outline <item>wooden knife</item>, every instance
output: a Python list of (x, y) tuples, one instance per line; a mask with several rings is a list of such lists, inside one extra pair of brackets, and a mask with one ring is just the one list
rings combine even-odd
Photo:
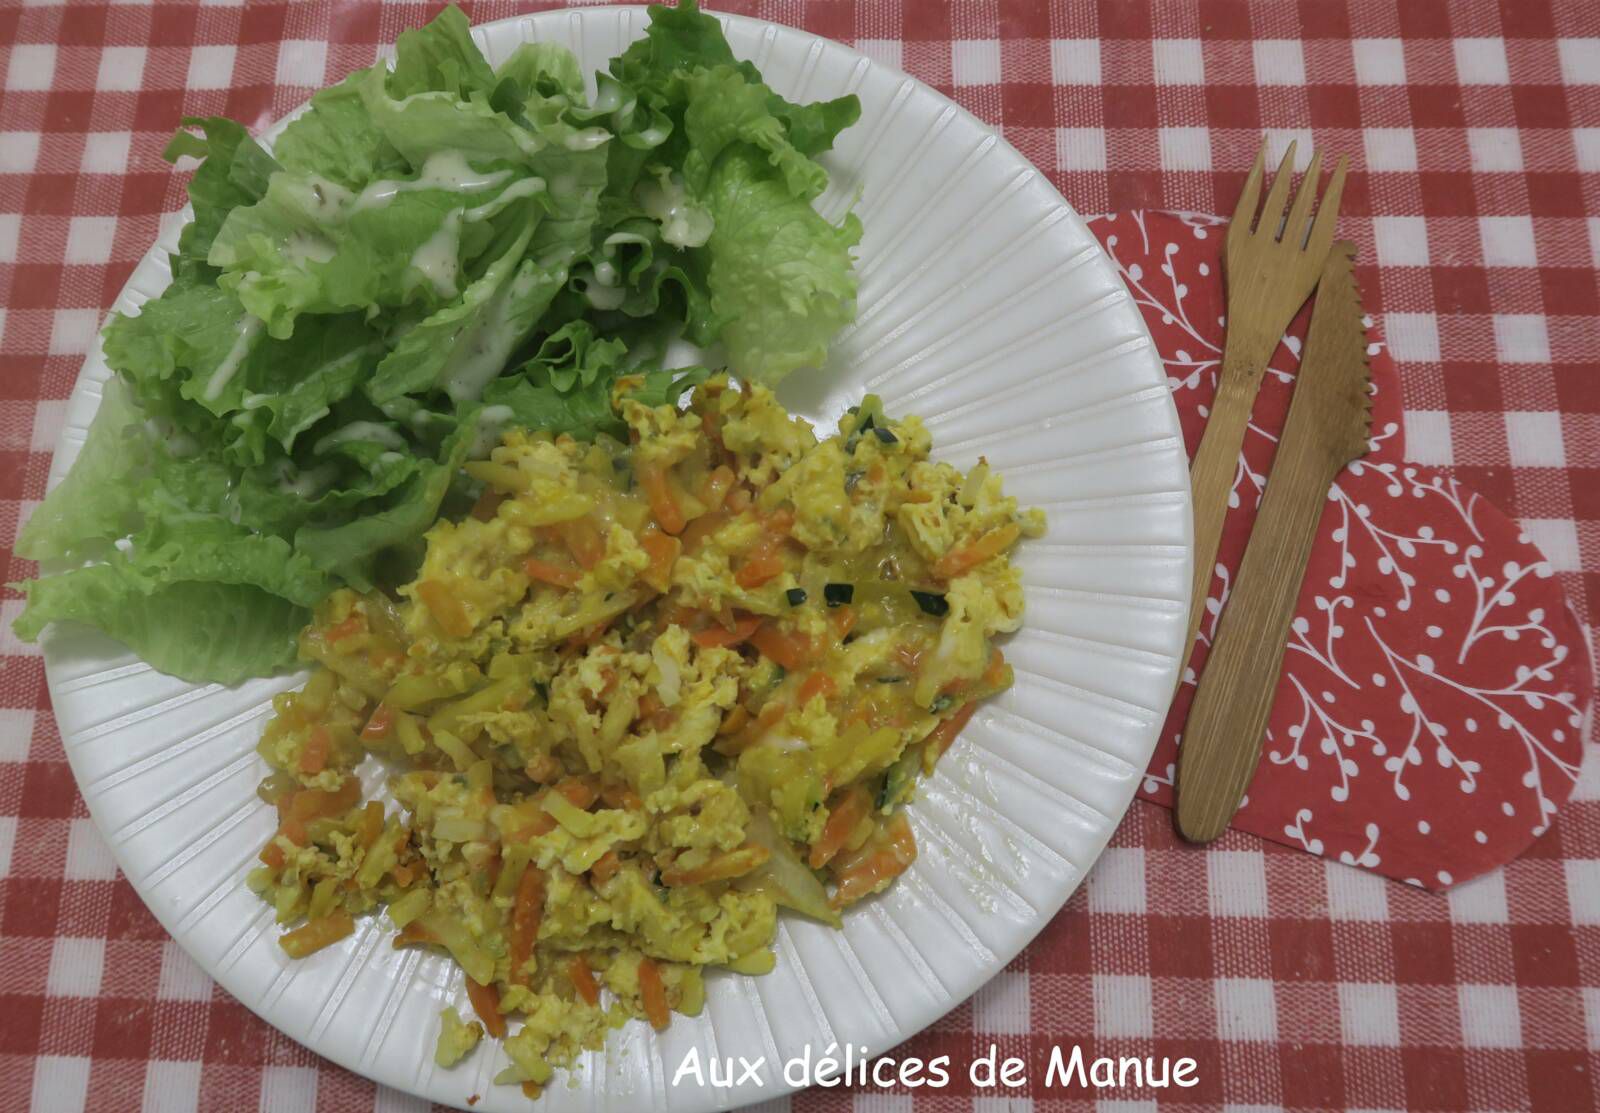
[(1225, 606), (1180, 742), (1176, 781), (1178, 829), (1190, 841), (1207, 842), (1223, 833), (1238, 808), (1258, 764), (1297, 599), (1330, 486), (1341, 469), (1368, 452), (1370, 396), (1363, 313), (1353, 274), (1354, 243), (1339, 241), (1332, 248), (1320, 276), (1309, 331), (1286, 420), (1244, 556)]

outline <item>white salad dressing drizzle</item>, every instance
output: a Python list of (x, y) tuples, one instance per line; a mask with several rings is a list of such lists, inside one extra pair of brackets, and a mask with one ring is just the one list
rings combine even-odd
[(507, 405), (490, 405), (479, 411), (475, 419), (475, 431), (468, 455), (474, 458), (485, 458), (498, 443), (505, 428), (514, 418), (514, 411)]
[(353, 421), (321, 437), (313, 446), (314, 453), (319, 455), (340, 444), (352, 441), (370, 441), (398, 451), (406, 446), (404, 439), (398, 432), (385, 425), (369, 421)]
[(469, 223), (480, 221), (496, 214), (515, 201), (542, 192), (545, 188), (545, 182), (539, 178), (525, 178), (514, 182), (495, 198), (465, 211), (464, 220)]
[(662, 237), (665, 242), (680, 247), (697, 247), (705, 245), (713, 230), (713, 220), (709, 212), (690, 203), (681, 179), (663, 172), (657, 179), (642, 179), (635, 190), (635, 198), (648, 216), (657, 221), (662, 226)]
[(212, 372), (203, 391), (203, 397), (209, 401), (214, 401), (221, 395), (249, 353), (254, 342), (263, 327), (263, 321), (259, 318), (246, 313), (235, 326), (236, 338), (228, 353)]
[(276, 471), (277, 489), (283, 493), (306, 499), (315, 497), (338, 477), (338, 465), (331, 462), (302, 471), (295, 467), (292, 462), (286, 460), (281, 462)]
[(442, 298), (453, 298), (458, 292), (457, 280), (459, 271), (460, 231), (463, 215), (463, 209), (454, 209), (447, 215), (437, 231), (414, 251), (408, 264), (421, 274)]
[(357, 211), (385, 206), (401, 193), (424, 190), (446, 190), (459, 193), (473, 192), (497, 186), (511, 176), (511, 170), (480, 172), (472, 168), (465, 153), (459, 150), (448, 149), (435, 152), (427, 157), (417, 178), (413, 180), (383, 180), (370, 183), (352, 200), (351, 209)]
[(456, 401), (477, 399), (488, 382), (499, 374), (519, 337), (511, 317), (512, 306), (530, 293), (538, 280), (537, 271), (524, 265), (508, 284), (498, 292), (473, 326), (457, 337), (443, 379), (446, 392)]
[(285, 254), (289, 261), (297, 265), (302, 265), (307, 262), (326, 263), (332, 260), (336, 253), (335, 245), (325, 238), (312, 232), (304, 230), (298, 230), (291, 234), (285, 246)]
[(585, 151), (593, 149), (607, 142), (612, 137), (607, 129), (600, 127), (592, 127), (574, 131), (564, 139), (563, 144), (568, 150), (577, 151)]

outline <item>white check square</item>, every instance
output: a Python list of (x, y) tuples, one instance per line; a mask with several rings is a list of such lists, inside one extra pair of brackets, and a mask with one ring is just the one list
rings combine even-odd
[(1408, 128), (1368, 128), (1363, 130), (1363, 142), (1368, 170), (1375, 171), (1415, 172), (1418, 164), (1414, 131)]
[(1378, 260), (1381, 266), (1428, 266), (1430, 261), (1426, 219), (1419, 216), (1385, 216), (1373, 218), (1372, 224)]
[(998, 84), (1001, 79), (1001, 51), (999, 40), (990, 39), (986, 40), (956, 40), (951, 43), (952, 80), (956, 86), (973, 86)]
[(1276, 1006), (1273, 983), (1266, 979), (1244, 978), (1219, 978), (1214, 981), (1218, 1034), (1223, 1040), (1271, 1042), (1277, 1040)]
[(1058, 168), (1064, 171), (1103, 171), (1107, 169), (1106, 137), (1103, 128), (1058, 128), (1055, 133)]
[(52, 44), (19, 44), (11, 47), (4, 88), (11, 91), (44, 91), (51, 87), (55, 75), (56, 63), (56, 47)]
[(323, 85), (326, 65), (327, 46), (326, 42), (307, 40), (286, 40), (280, 45), (277, 63), (276, 80), (279, 85), (310, 87), (319, 87)]
[(1059, 85), (1081, 85), (1098, 86), (1101, 82), (1101, 62), (1100, 43), (1098, 39), (1060, 39), (1051, 41), (1051, 63), (1053, 83)]
[(1403, 85), (1406, 81), (1406, 69), (1403, 42), (1397, 38), (1366, 38), (1352, 40), (1353, 59), (1357, 83), (1361, 85)]
[(1165, 127), (1158, 130), (1158, 140), (1162, 167), (1169, 171), (1207, 171), (1211, 169), (1211, 146), (1209, 129), (1205, 127)]
[(1492, 266), (1531, 267), (1538, 265), (1534, 229), (1531, 216), (1497, 216), (1478, 218), (1485, 265)]
[(187, 77), (187, 87), (191, 89), (224, 89), (231, 85), (238, 47), (231, 45), (208, 45), (194, 47), (191, 52)]
[(101, 55), (95, 87), (101, 91), (118, 91), (129, 92), (138, 91), (142, 86), (148, 52), (146, 48), (135, 46), (105, 47)]
[(1524, 535), (1541, 551), (1555, 572), (1577, 572), (1583, 568), (1576, 524), (1572, 519), (1547, 518), (1543, 519), (1526, 518), (1518, 520)]
[(1468, 128), (1467, 133), (1471, 169), (1476, 172), (1521, 172), (1524, 168), (1519, 131), (1514, 128)]
[(1522, 1046), (1520, 1007), (1517, 990), (1514, 986), (1469, 984), (1458, 986), (1458, 1002), (1463, 1043), (1468, 1048), (1518, 1048)]
[(1593, 37), (1563, 38), (1556, 40), (1563, 82), (1569, 85), (1587, 85), (1600, 84), (1600, 38)]
[(1302, 42), (1297, 39), (1260, 39), (1252, 43), (1253, 62), (1257, 82), (1262, 85), (1303, 86), (1306, 82), (1306, 75)]
[(1443, 410), (1418, 410), (1406, 409), (1403, 415), (1405, 434), (1406, 458), (1418, 463), (1436, 466), (1451, 466), (1454, 462), (1450, 413)]
[(1384, 316), (1384, 326), (1391, 352), (1395, 359), (1402, 361), (1437, 362), (1441, 357), (1436, 315), (1419, 313), (1389, 313)]
[(131, 146), (131, 133), (126, 131), (94, 132), (87, 135), (79, 169), (84, 173), (123, 174), (128, 169)]
[(1546, 319), (1542, 314), (1504, 314), (1492, 316), (1497, 358), (1502, 362), (1550, 363), (1550, 349)]
[(69, 265), (104, 264), (110, 257), (117, 225), (116, 217), (100, 216), (85, 216), (70, 218), (63, 261)]
[(1458, 38), (1452, 41), (1458, 80), (1463, 85), (1509, 85), (1509, 71), (1504, 40), (1498, 37), (1479, 37), (1475, 38)]
[(1522, 467), (1563, 467), (1566, 459), (1561, 413), (1550, 411), (1511, 411), (1504, 414), (1509, 452), (1512, 465)]
[(1345, 1045), (1399, 1047), (1398, 995), (1394, 985), (1370, 983), (1339, 983), (1341, 1036)]
[(1152, 986), (1150, 977), (1137, 975), (1093, 975), (1092, 990), (1095, 1012), (1095, 1034), (1102, 1037), (1150, 1037), (1152, 1033)]
[(1202, 42), (1198, 39), (1158, 39), (1153, 42), (1154, 77), (1157, 84), (1172, 85), (1200, 85), (1204, 83), (1205, 75)]

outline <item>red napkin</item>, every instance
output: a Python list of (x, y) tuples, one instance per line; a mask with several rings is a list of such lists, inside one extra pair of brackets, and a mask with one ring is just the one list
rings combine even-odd
[[(1573, 789), (1582, 755), (1581, 728), (1593, 691), (1593, 672), (1582, 630), (1545, 558), (1500, 510), (1444, 473), (1405, 461), (1399, 384), (1394, 362), (1369, 321), (1369, 352), (1374, 394), (1371, 453), (1341, 473), (1330, 493), (1300, 596), (1260, 764), (1233, 827), (1428, 888), (1441, 888), (1491, 870), (1521, 853), (1545, 830)], [(1207, 216), (1132, 211), (1089, 221), (1135, 296), (1165, 363), (1189, 450), (1197, 447), (1213, 395), (1223, 343), (1225, 306), (1219, 261), (1227, 222)], [(1288, 406), (1310, 307), (1293, 322), (1264, 379), (1243, 451), (1199, 640), (1140, 791), (1144, 798), (1171, 807), (1177, 745), (1231, 578), (1242, 556)]]

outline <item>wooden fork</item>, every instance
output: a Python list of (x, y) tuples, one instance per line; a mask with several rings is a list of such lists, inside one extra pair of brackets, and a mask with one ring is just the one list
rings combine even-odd
[(1195, 543), (1190, 621), (1182, 659), (1186, 663), (1202, 621), (1243, 438), (1264, 369), (1289, 324), (1315, 287), (1331, 248), (1348, 161), (1341, 155), (1313, 217), (1311, 212), (1322, 165), (1322, 152), (1316, 153), (1291, 204), (1289, 194), (1296, 143), (1289, 142), (1257, 221), (1256, 212), (1263, 182), (1266, 142), (1263, 138), (1227, 232), (1224, 257), (1227, 310), (1226, 340), (1216, 396), (1191, 469)]

